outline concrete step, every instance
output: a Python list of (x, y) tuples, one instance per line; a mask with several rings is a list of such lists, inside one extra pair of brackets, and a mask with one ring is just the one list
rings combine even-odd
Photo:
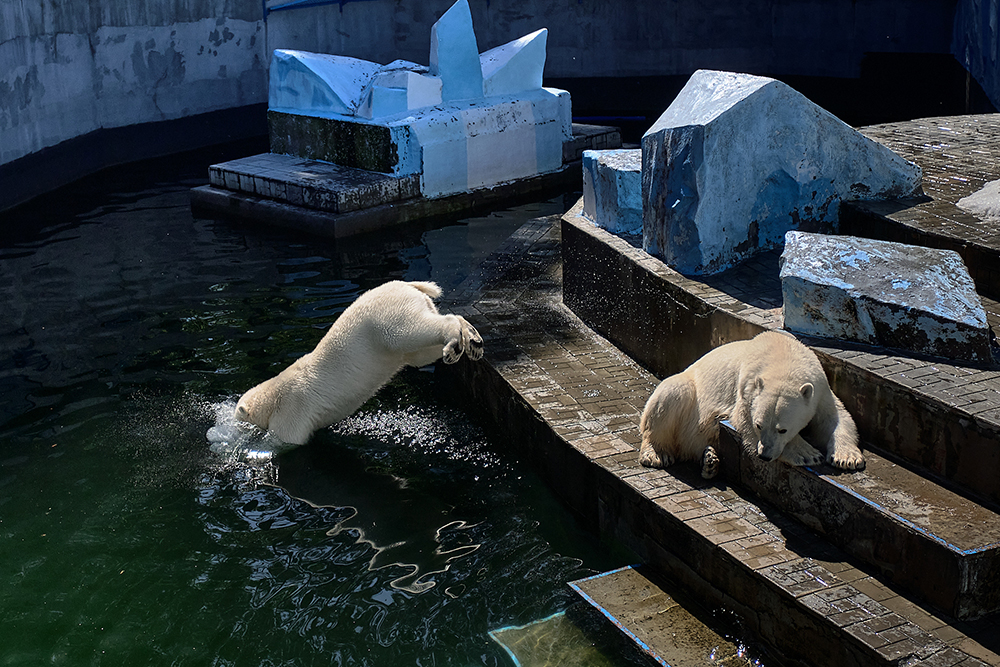
[[(563, 300), (581, 319), (661, 378), (679, 372), (719, 344), (751, 338), (764, 330), (782, 328), (782, 301), (777, 252), (763, 254), (742, 265), (718, 275), (700, 279), (682, 276), (632, 244), (599, 228), (582, 216), (582, 200), (563, 217)], [(818, 354), (833, 389), (853, 417), (863, 440), (871, 441), (891, 454), (994, 503), (1000, 504), (1000, 367), (972, 366), (832, 340), (799, 337)], [(1000, 332), (1000, 303), (982, 298), (993, 331)]]
[(756, 662), (747, 655), (746, 648), (731, 641), (706, 624), (678, 602), (657, 583), (655, 574), (645, 566), (629, 566), (569, 583), (570, 587), (657, 664), (672, 667), (702, 667), (706, 665), (717, 665), (721, 667), (748, 667)]
[(866, 450), (867, 465), (864, 471), (845, 473), (828, 466), (796, 467), (764, 462), (741, 447), (739, 434), (726, 422), (720, 427), (720, 454), (723, 478), (778, 507), (863, 562), (873, 566), (886, 577), (958, 619), (977, 618), (1000, 611), (1000, 515), (990, 509), (950, 491), (912, 471)]
[[(780, 510), (723, 480), (702, 481), (693, 465), (676, 465), (665, 471), (638, 465), (638, 421), (642, 407), (658, 380), (577, 318), (564, 304), (567, 273), (560, 270), (560, 232), (548, 220), (541, 220), (526, 225), (480, 265), (478, 272), (442, 301), (442, 308), (473, 320), (487, 344), (485, 360), (439, 367), (441, 376), (455, 392), (454, 398), (474, 408), (499, 427), (509, 445), (531, 463), (588, 527), (633, 549), (639, 558), (709, 607), (725, 609), (739, 618), (746, 628), (789, 664), (829, 664), (880, 667), (1000, 664), (1000, 625), (988, 619), (966, 624), (915, 603), (906, 592)], [(709, 342), (725, 331), (726, 320), (695, 301), (690, 304), (688, 335), (703, 332)], [(676, 337), (664, 344), (647, 328), (642, 344), (663, 345), (662, 352), (673, 352), (688, 336)], [(606, 281), (616, 260), (591, 263), (586, 267), (594, 279)], [(617, 281), (618, 304), (643, 285)], [(625, 323), (646, 317), (638, 310), (620, 313)]]
[(559, 195), (578, 187), (582, 179), (581, 158), (584, 150), (621, 147), (620, 131), (614, 127), (573, 124), (573, 136), (563, 145), (563, 167), (559, 170), (471, 191), (429, 198), (420, 195), (421, 175), (398, 176), (277, 153), (265, 153), (212, 165), (209, 169), (209, 184), (191, 189), (191, 205), (197, 212), (239, 221), (293, 229), (315, 235), (338, 239), (381, 230), (397, 225), (437, 218), (472, 216), (525, 201)]
[(293, 205), (335, 213), (344, 213), (409, 199), (420, 195), (420, 175), (396, 176), (287, 155), (264, 153), (209, 166), (209, 183), (217, 188), (266, 198)]

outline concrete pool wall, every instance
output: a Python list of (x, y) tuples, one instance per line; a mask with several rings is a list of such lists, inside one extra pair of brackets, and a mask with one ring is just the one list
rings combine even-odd
[[(281, 0), (205, 0), (154, 6), (135, 0), (100, 0), (89, 3), (6, 2), (0, 15), (0, 211), (108, 166), (264, 133), (267, 70), (273, 48), (295, 48), (388, 62), (399, 57), (424, 62), (429, 28), (451, 1), (342, 0), (335, 2), (292, 3)], [(546, 25), (550, 31), (545, 83), (570, 89), (576, 114), (634, 115), (637, 104), (659, 114), (694, 69), (709, 67), (796, 79), (794, 86), (843, 118), (869, 110), (902, 118), (903, 114), (962, 113), (974, 105), (980, 84), (995, 106), (1000, 99), (995, 72), (996, 37), (988, 28), (1000, 12), (996, 0), (896, 0), (880, 3), (799, 3), (770, 0), (715, 3), (707, 13), (702, 3), (614, 2), (559, 3), (552, 0), (532, 0), (514, 10), (492, 3), (473, 0), (471, 5), (482, 51)]]

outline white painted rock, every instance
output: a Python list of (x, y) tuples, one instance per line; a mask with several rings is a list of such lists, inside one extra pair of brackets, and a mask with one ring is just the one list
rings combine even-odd
[(344, 56), (321, 54), (290, 50), (274, 50), (269, 75), (269, 108), (277, 110), (310, 115), (353, 114), (361, 101), (362, 95), (374, 74), (381, 68), (379, 64)]
[(922, 170), (878, 143), (868, 139), (781, 82), (767, 78), (727, 72), (700, 70), (693, 75), (674, 101), (643, 137), (644, 248), (683, 274), (700, 275), (718, 273), (763, 250), (780, 246), (787, 231), (795, 229), (820, 230), (835, 228), (841, 200), (893, 198), (912, 194), (920, 188)]
[(407, 118), (389, 123), (390, 129), (408, 129), (410, 159), (417, 161), (421, 175), (421, 191), (424, 196), (433, 197), (478, 189), (554, 171), (562, 168), (562, 146), (571, 136), (571, 118), (570, 97), (567, 92), (554, 89), (541, 89), (525, 92), (516, 97), (490, 98), (473, 103), (424, 109)]
[(376, 119), (424, 107), (442, 104), (442, 83), (440, 78), (427, 75), (428, 68), (402, 60), (398, 60), (383, 67), (374, 75), (364, 93), (356, 115), (369, 119)]
[(483, 97), (483, 76), (477, 42), (473, 27), (471, 13), (467, 0), (458, 0), (452, 7), (448, 9), (432, 27), (430, 50), (430, 74), (442, 78), (442, 97), (445, 102)]
[(481, 68), (483, 76), (483, 92), (487, 96), (516, 94), (528, 90), (535, 90), (542, 87), (543, 73), (546, 57), (547, 30), (543, 28), (535, 32), (483, 53), (480, 57)]
[(985, 313), (972, 280), (960, 256), (955, 252), (859, 238), (832, 236), (793, 231), (786, 235), (780, 273), (784, 303), (784, 328), (800, 333), (913, 351), (922, 354), (981, 363), (991, 361), (990, 332)]
[(1000, 180), (995, 180), (985, 184), (983, 188), (972, 194), (957, 201), (958, 207), (985, 220), (1000, 221)]
[(641, 187), (641, 173), (642, 157), (640, 149), (619, 149), (615, 150), (588, 150), (583, 152), (583, 214), (598, 226), (612, 233), (627, 236), (641, 236), (643, 229)]

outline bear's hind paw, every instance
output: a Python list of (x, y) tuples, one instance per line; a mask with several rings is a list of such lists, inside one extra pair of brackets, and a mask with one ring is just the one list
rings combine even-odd
[(639, 461), (640, 465), (646, 467), (662, 469), (673, 464), (674, 460), (672, 456), (668, 454), (659, 454), (650, 447), (640, 450)]
[(708, 446), (703, 452), (701, 474), (702, 478), (707, 479), (712, 479), (718, 474), (720, 462), (716, 451), (712, 446)]

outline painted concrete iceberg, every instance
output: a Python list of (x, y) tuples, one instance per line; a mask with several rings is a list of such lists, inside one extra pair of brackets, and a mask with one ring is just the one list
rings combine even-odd
[(430, 57), (430, 74), (441, 77), (443, 86), (443, 101), (450, 101), (481, 98), (483, 94), (483, 73), (480, 65), (478, 46), (473, 28), (471, 12), (467, 0), (459, 0), (441, 16), (431, 29)]
[(641, 149), (619, 149), (598, 151), (590, 150), (583, 153), (583, 215), (600, 227), (614, 234), (626, 236), (641, 236), (643, 229), (641, 186)]
[(272, 57), (269, 87), (269, 109), (292, 110), (298, 113), (319, 115), (328, 114), (352, 114), (356, 111), (368, 81), (380, 70), (380, 65), (349, 57), (288, 50), (275, 50)]
[(770, 78), (701, 69), (693, 75), (671, 105), (643, 136), (644, 248), (680, 272), (693, 275), (716, 274), (763, 250), (780, 246), (787, 230), (820, 230), (836, 227), (841, 200), (894, 198), (915, 193), (921, 184), (921, 169), (859, 133), (784, 84)]
[(528, 90), (538, 89), (542, 87), (542, 79), (546, 56), (547, 30), (543, 28), (533, 33), (485, 52), (480, 57), (480, 64), (483, 77), (483, 94), (487, 96), (516, 94)]
[(960, 256), (952, 251), (851, 237), (830, 236), (793, 231), (786, 235), (780, 273), (784, 303), (784, 328), (801, 333), (914, 351), (922, 354), (980, 363), (991, 361), (990, 328), (973, 282)]
[(269, 116), (271, 151), (397, 175), (420, 174), (422, 195), (434, 197), (497, 185), (561, 169), (563, 144), (572, 137), (571, 103), (568, 92), (542, 87), (547, 30), (540, 30), (479, 55), (467, 0), (459, 0), (432, 26), (429, 66), (399, 60), (384, 66), (351, 58), (278, 50), (272, 58)]

